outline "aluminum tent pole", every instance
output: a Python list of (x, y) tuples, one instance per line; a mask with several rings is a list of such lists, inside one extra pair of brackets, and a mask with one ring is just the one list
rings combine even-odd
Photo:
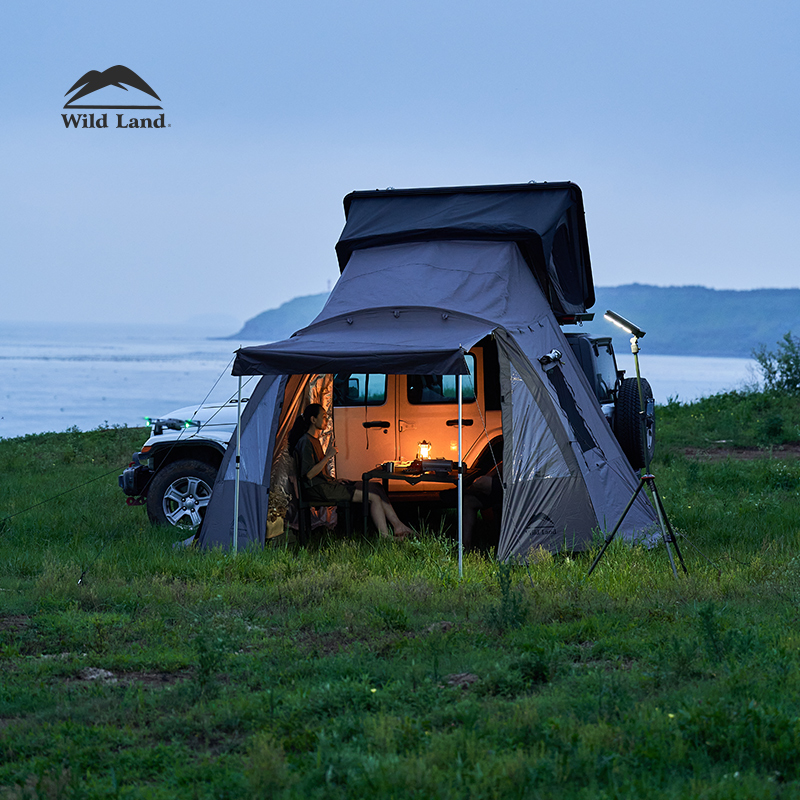
[(460, 373), (457, 377), (458, 417), (458, 490), (457, 494), (458, 498), (458, 566), (459, 578), (463, 578), (463, 475), (462, 452), (462, 417), (463, 413), (462, 400), (462, 376)]
[(242, 387), (242, 378), (240, 374), (238, 381), (237, 412), (236, 445), (236, 458), (235, 465), (236, 469), (235, 478), (234, 517), (233, 532), (233, 553), (238, 554), (238, 532), (239, 510), (240, 478), (240, 453), (241, 439), (240, 435), (241, 427), (241, 409)]

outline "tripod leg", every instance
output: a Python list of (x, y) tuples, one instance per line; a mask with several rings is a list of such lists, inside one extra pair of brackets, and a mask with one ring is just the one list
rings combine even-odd
[[(680, 563), (684, 572), (688, 577), (688, 570), (686, 566), (679, 547), (678, 542), (665, 510), (659, 493), (656, 487), (654, 476), (650, 480), (650, 487), (656, 502), (656, 506), (659, 511), (660, 518), (663, 518), (669, 533), (669, 540), (673, 544)], [(673, 571), (675, 571), (674, 563), (673, 565)]]
[(601, 559), (606, 550), (615, 536), (623, 521), (636, 499), (644, 484), (643, 478), (639, 483), (635, 491), (623, 512), (612, 531), (607, 537), (604, 544), (588, 571), (587, 577), (589, 577)]
[(653, 495), (653, 504), (656, 510), (663, 538), (669, 559), (670, 564), (675, 578), (678, 579), (678, 575), (670, 546), (670, 535), (667, 530), (667, 524), (665, 523), (666, 515), (656, 490), (653, 475), (650, 474), (643, 476), (642, 480), (647, 482)]

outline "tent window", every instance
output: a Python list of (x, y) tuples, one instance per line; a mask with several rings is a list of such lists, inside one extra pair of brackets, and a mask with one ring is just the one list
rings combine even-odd
[(387, 380), (385, 374), (341, 373), (333, 376), (333, 403), (334, 407), (383, 405), (386, 401), (387, 393)]
[[(414, 405), (452, 403), (457, 403), (456, 387), (457, 383), (457, 377), (453, 375), (408, 375), (407, 394), (409, 403)], [(462, 402), (474, 402), (476, 398), (475, 387), (475, 357), (471, 354), (466, 354), (466, 359), (470, 374), (463, 376), (462, 385)]]
[(570, 232), (567, 223), (563, 222), (557, 229), (554, 238), (552, 248), (552, 259), (559, 281), (561, 292), (568, 303), (580, 304), (584, 302), (584, 294), (579, 266), (576, 260), (575, 248), (570, 236)]
[(598, 446), (597, 445), (582, 416), (576, 405), (575, 399), (560, 369), (551, 369), (546, 373), (556, 392), (559, 403), (567, 417), (582, 451), (585, 452)]

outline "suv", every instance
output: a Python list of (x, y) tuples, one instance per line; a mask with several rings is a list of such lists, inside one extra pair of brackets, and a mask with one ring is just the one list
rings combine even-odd
[[(456, 459), (457, 396), (454, 376), (342, 374), (333, 377), (333, 400), (338, 452), (336, 463), (338, 477), (356, 480), (380, 462), (410, 460), (425, 457)], [(201, 523), (221, 461), (236, 426), (237, 406), (235, 398), (226, 404), (184, 408), (174, 411), (168, 417), (150, 420), (152, 434), (118, 481), (130, 504), (146, 504), (151, 522), (192, 529)], [(580, 332), (565, 335), (632, 467), (639, 470), (652, 458), (655, 442), (654, 404), (649, 384), (642, 380), (646, 411), (646, 438), (641, 437), (639, 393), (636, 381), (618, 370), (610, 337), (597, 338)], [(488, 338), (472, 348), (467, 358), (471, 376), (462, 385), (464, 462), (468, 470), (478, 474), (488, 471), (502, 456), (502, 434), (497, 353), (493, 342)], [(422, 499), (419, 488), (402, 483), (397, 492), (407, 499)], [(429, 493), (444, 488), (434, 484), (426, 484)]]
[(131, 463), (119, 477), (119, 486), (128, 497), (129, 505), (146, 504), (149, 518), (155, 524), (173, 525), (179, 528), (196, 528), (202, 520), (222, 458), (237, 425), (237, 402), (235, 398), (226, 404), (185, 407), (174, 411), (164, 418), (146, 418), (151, 427), (151, 435), (138, 453), (133, 454)]

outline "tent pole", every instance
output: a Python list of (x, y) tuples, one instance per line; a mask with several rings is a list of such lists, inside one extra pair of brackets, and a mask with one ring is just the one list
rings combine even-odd
[(462, 451), (462, 417), (463, 413), (462, 400), (462, 376), (460, 373), (457, 377), (458, 417), (458, 530), (458, 565), (459, 579), (463, 578), (463, 474)]
[(238, 531), (239, 509), (240, 477), (240, 446), (241, 412), (242, 382), (242, 376), (240, 375), (238, 381), (237, 412), (236, 445), (236, 461), (235, 484), (234, 513), (233, 538), (233, 551), (234, 555), (238, 553)]

